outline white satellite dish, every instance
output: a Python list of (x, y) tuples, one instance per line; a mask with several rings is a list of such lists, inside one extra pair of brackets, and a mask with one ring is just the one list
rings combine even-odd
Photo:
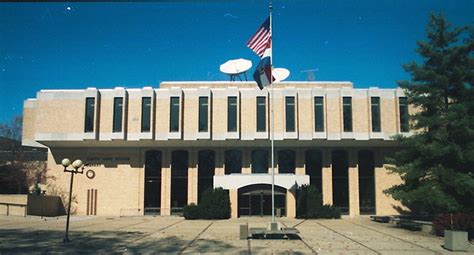
[(240, 77), (238, 78), (242, 81), (241, 77), (239, 76), (244, 73), (245, 79), (247, 81), (247, 77), (245, 72), (251, 68), (252, 66), (252, 61), (240, 58), (238, 59), (230, 60), (220, 65), (220, 70), (221, 72), (230, 76), (230, 81), (235, 81), (235, 77)]
[(288, 77), (290, 73), (288, 69), (284, 68), (274, 68), (272, 71), (272, 75), (275, 80), (275, 82), (279, 82), (284, 80)]

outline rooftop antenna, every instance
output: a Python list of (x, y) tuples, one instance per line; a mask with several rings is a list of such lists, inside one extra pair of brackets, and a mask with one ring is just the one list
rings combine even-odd
[(307, 75), (307, 81), (315, 81), (315, 72), (319, 71), (319, 68), (316, 68), (312, 69), (302, 70), (301, 73), (306, 73)]
[(230, 76), (230, 81), (235, 81), (237, 76), (241, 82), (242, 80), (241, 75), (243, 74), (245, 78), (245, 81), (247, 81), (246, 71), (250, 69), (252, 67), (252, 63), (250, 60), (242, 59), (244, 58), (241, 58), (237, 59), (229, 60), (224, 63), (220, 65), (220, 70), (221, 72)]

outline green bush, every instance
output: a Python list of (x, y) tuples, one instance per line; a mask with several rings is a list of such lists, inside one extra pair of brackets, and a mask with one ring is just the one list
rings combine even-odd
[(226, 219), (230, 218), (231, 211), (230, 207), (230, 203), (228, 191), (221, 188), (217, 188), (215, 189), (209, 189), (203, 192), (201, 200), (199, 204), (202, 214), (203, 218), (208, 219)]
[(184, 215), (185, 219), (226, 219), (230, 218), (231, 211), (230, 207), (230, 203), (228, 191), (221, 188), (217, 188), (215, 189), (209, 189), (203, 192), (200, 203), (198, 205), (192, 204), (185, 206), (184, 211)]
[(201, 214), (199, 206), (193, 203), (192, 203), (189, 205), (184, 206), (183, 211), (183, 215), (185, 218), (190, 220), (199, 219), (201, 218)]
[(341, 217), (340, 210), (330, 205), (322, 205), (322, 195), (315, 186), (309, 185), (304, 185), (297, 190), (297, 218), (304, 218), (308, 219), (313, 218), (313, 219), (320, 218), (330, 219), (333, 218), (337, 219)]

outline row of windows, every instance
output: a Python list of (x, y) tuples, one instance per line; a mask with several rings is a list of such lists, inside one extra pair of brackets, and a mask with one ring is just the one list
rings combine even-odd
[[(224, 153), (224, 174), (241, 174), (243, 165), (242, 160), (242, 151), (237, 149), (227, 150)], [(296, 151), (289, 149), (279, 150), (277, 155), (278, 169), (278, 173), (295, 173), (296, 165)], [(268, 174), (269, 168), (269, 151), (256, 149), (251, 152), (251, 173), (257, 173)], [(305, 163), (307, 170), (307, 174), (314, 175), (313, 166), (317, 165), (320, 169), (322, 166), (322, 151), (312, 149), (305, 152)], [(215, 162), (215, 155), (213, 150), (203, 150), (198, 153), (199, 163), (200, 167), (210, 161)], [(187, 169), (188, 165), (186, 160), (181, 159), (174, 162), (175, 166), (177, 164), (182, 165), (182, 167), (174, 167), (180, 171), (171, 173), (176, 176), (185, 176), (187, 171), (181, 169)], [(150, 171), (145, 173), (145, 178), (161, 178), (161, 172)], [(346, 160), (334, 160), (337, 161), (345, 161), (344, 165), (348, 165), (347, 153), (345, 155)], [(359, 151), (359, 157), (365, 155), (364, 153), (369, 151), (361, 150), (363, 151)], [(161, 168), (161, 158), (158, 164), (157, 162), (157, 167), (152, 168)], [(366, 177), (368, 173), (362, 172), (359, 176)], [(209, 171), (207, 175), (214, 176), (214, 171)], [(347, 175), (347, 172), (343, 172), (338, 175)], [(338, 159), (333, 154), (332, 159)], [(148, 158), (145, 162), (149, 162)]]
[[(233, 96), (227, 98), (227, 132), (236, 132), (238, 120), (238, 106), (237, 97)], [(295, 103), (295, 96), (285, 97), (285, 128), (286, 132), (296, 132), (296, 127), (295, 115), (296, 110)], [(266, 132), (267, 109), (267, 105), (266, 97), (256, 97), (256, 132)], [(199, 132), (209, 132), (209, 97), (199, 97), (199, 106), (198, 128)], [(325, 132), (324, 118), (324, 97), (314, 97), (314, 132)], [(179, 132), (180, 128), (180, 97), (170, 97), (170, 132)], [(142, 103), (141, 126), (141, 132), (151, 132), (151, 97), (142, 97)], [(380, 97), (371, 97), (371, 122), (372, 132), (381, 132), (381, 122)], [(352, 97), (342, 97), (343, 111), (343, 128), (344, 132), (353, 132), (352, 109)], [(122, 132), (123, 114), (123, 97), (114, 97), (113, 120), (113, 132)], [(400, 132), (409, 132), (409, 117), (407, 99), (404, 97), (399, 97), (399, 114)], [(94, 120), (95, 98), (86, 98), (85, 121), (85, 132), (93, 132), (94, 128)]]

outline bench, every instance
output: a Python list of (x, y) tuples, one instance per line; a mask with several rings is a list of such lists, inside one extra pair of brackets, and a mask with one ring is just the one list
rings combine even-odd
[(385, 223), (389, 223), (392, 217), (390, 216), (370, 216), (371, 219), (376, 222)]

